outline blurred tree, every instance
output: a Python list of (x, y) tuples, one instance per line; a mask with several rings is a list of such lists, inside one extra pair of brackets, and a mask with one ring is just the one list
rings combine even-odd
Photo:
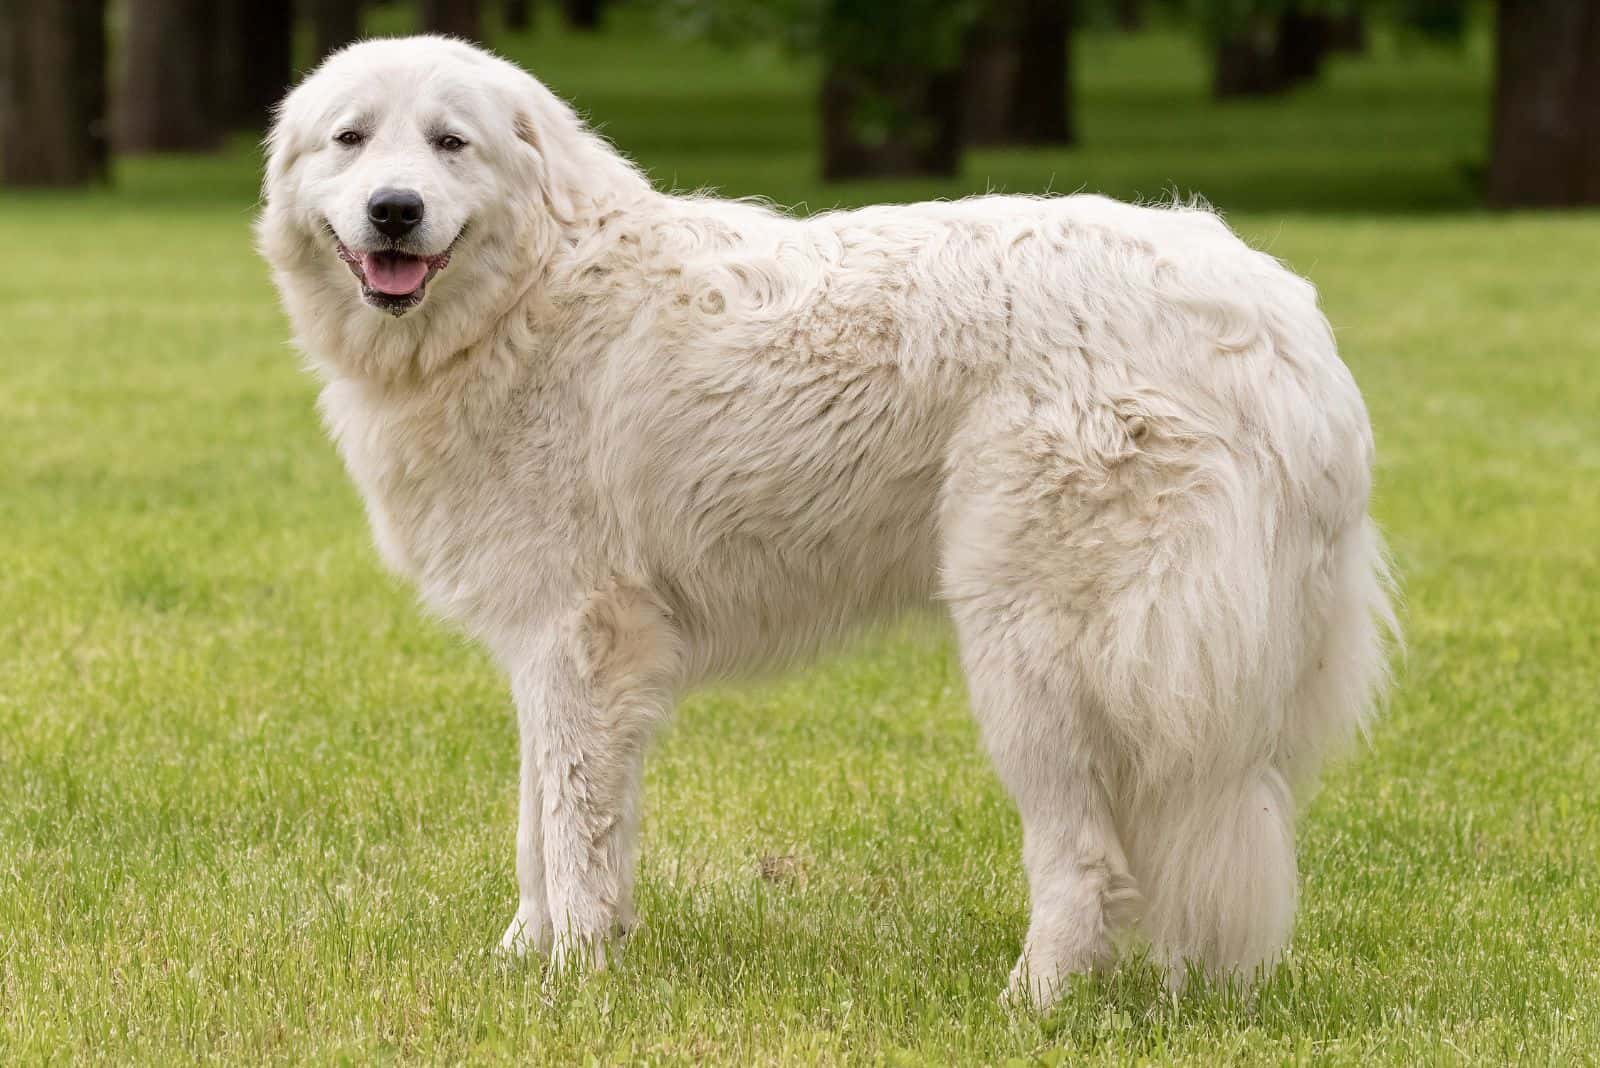
[(1470, 8), (1477, 6), (1472, 0), (1368, 0), (1368, 6), (1384, 10), (1398, 26), (1411, 33), (1440, 42), (1459, 43), (1465, 35)]
[(968, 139), (975, 144), (1003, 144), (1010, 141), (1015, 84), (1017, 80), (1019, 37), (1013, 4), (993, 1), (975, 22), (966, 45), (965, 66), (965, 128)]
[(216, 50), (217, 10), (209, 0), (127, 0), (126, 30), (122, 44), (123, 60), (115, 122), (118, 147), (129, 151), (165, 151), (215, 148), (223, 125), (217, 91)]
[(594, 31), (600, 28), (604, 5), (602, 0), (563, 0), (562, 7), (565, 22), (570, 28), (583, 31)]
[(503, 11), (503, 17), (505, 28), (513, 32), (525, 32), (531, 28), (533, 17), (533, 0), (504, 0)]
[(425, 32), (451, 35), (474, 41), (482, 41), (481, 5), (478, 0), (421, 0), (421, 23)]
[(1070, 0), (991, 0), (969, 35), (966, 54), (966, 130), (969, 141), (978, 144), (1070, 144), (1073, 140), (1070, 67), (1073, 8)]
[(1280, 79), (1288, 87), (1314, 79), (1320, 74), (1324, 60), (1329, 50), (1330, 32), (1330, 19), (1325, 13), (1293, 4), (1280, 11), (1277, 20), (1276, 58)]
[(75, 0), (71, 3), (46, 3), (35, 0), (0, 0), (0, 185), (75, 185), (104, 179), (108, 172), (105, 9), (103, 0)]
[(1199, 22), (1214, 46), (1213, 91), (1218, 98), (1277, 94), (1317, 76), (1335, 38), (1334, 25), (1335, 12), (1350, 9), (1315, 0), (1199, 0)]
[(1017, 78), (1013, 90), (1013, 141), (1029, 144), (1068, 144), (1075, 141), (1071, 102), (1071, 34), (1074, 10), (1071, 0), (1022, 0), (1018, 48), (1019, 58)]
[(1136, 32), (1143, 29), (1145, 22), (1144, 5), (1141, 0), (1115, 0), (1114, 7), (1115, 23), (1118, 29), (1124, 32)]
[(897, 175), (950, 175), (958, 169), (964, 136), (964, 70), (969, 34), (988, 0), (657, 0), (668, 9), (674, 25), (726, 43), (756, 39), (779, 41), (793, 51), (819, 55), (823, 69), (819, 95), (823, 176), (829, 179)]
[(1496, 77), (1488, 190), (1489, 202), (1499, 206), (1567, 206), (1600, 204), (1600, 5), (1590, 0), (1500, 0), (1496, 20)]
[(359, 38), (361, 34), (361, 0), (309, 0), (308, 4), (315, 52), (317, 61)]
[(272, 109), (293, 81), (293, 56), (294, 6), (291, 0), (227, 0), (215, 4), (218, 31), (216, 72), (219, 78), (218, 97), (221, 121), (229, 128), (264, 129)]
[(1365, 11), (1357, 8), (1327, 16), (1327, 46), (1329, 51), (1350, 54), (1360, 54), (1366, 51), (1368, 43), (1367, 17)]
[(964, 97), (966, 41), (980, 11), (975, 3), (947, 0), (823, 0), (817, 35), (825, 65), (820, 94), (823, 177), (829, 179), (907, 175), (952, 175), (959, 169), (965, 122)]

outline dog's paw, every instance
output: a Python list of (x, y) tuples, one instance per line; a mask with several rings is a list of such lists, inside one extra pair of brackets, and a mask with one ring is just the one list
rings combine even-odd
[(1018, 960), (1011, 973), (1007, 988), (1000, 998), (1003, 1007), (1016, 1011), (1041, 1011), (1049, 1009), (1053, 1005), (1073, 976), (1082, 970), (1065, 966), (1060, 962), (1044, 961), (1042, 968), (1025, 955)]
[(547, 954), (552, 949), (549, 922), (542, 912), (523, 904), (519, 909), (502, 937), (498, 948), (501, 955), (509, 959), (521, 959), (531, 954)]
[(999, 999), (1002, 1008), (1013, 1012), (1042, 1011), (1054, 1002), (1058, 985), (1028, 974), (1018, 974), (1014, 971)]
[(605, 970), (616, 958), (620, 950), (620, 932), (612, 931), (604, 933), (569, 932), (555, 938), (551, 950), (552, 967), (555, 972), (583, 974)]

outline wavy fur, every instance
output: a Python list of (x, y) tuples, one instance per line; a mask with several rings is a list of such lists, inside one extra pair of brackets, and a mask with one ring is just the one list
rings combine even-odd
[[(1177, 975), (1192, 960), (1220, 975), (1271, 965), (1290, 933), (1295, 899), (1294, 801), (1327, 755), (1359, 730), (1383, 686), (1391, 613), (1381, 543), (1367, 515), (1373, 448), (1366, 411), (1309, 284), (1243, 243), (1209, 210), (1135, 207), (1096, 197), (989, 197), (793, 217), (759, 204), (660, 193), (531, 76), (459, 41), (416, 38), (359, 44), (333, 57), (286, 99), (270, 140), (260, 239), (300, 344), (323, 383), (322, 413), (365, 503), (383, 559), (415, 582), (426, 602), (488, 645), (510, 676), (523, 731), (518, 910), (504, 945), (603, 959), (613, 934), (629, 924), (640, 767), (650, 733), (680, 691), (705, 679), (803, 659), (858, 626), (932, 603), (951, 612), (983, 739), (1021, 812), (1033, 913), (1013, 991), (1047, 1001), (1062, 977), (1111, 961), (1119, 932), (1136, 923)], [(328, 233), (355, 241), (372, 188), (404, 179), (427, 197), (430, 251), (461, 226), (450, 265), (403, 319), (365, 306)], [(425, 129), (444, 121), (469, 130), (470, 149), (446, 162), (432, 156)], [(359, 119), (375, 132), (358, 154), (331, 145), (336, 125)]]

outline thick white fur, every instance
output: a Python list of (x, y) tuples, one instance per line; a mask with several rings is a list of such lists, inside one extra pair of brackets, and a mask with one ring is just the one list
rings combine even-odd
[[(379, 551), (434, 607), (488, 645), (510, 676), (523, 734), (517, 912), (504, 945), (600, 958), (628, 923), (642, 753), (676, 693), (706, 678), (804, 658), (857, 625), (935, 601), (949, 608), (985, 744), (1021, 812), (1032, 917), (1012, 989), (1045, 1001), (1063, 977), (1111, 961), (1118, 932), (1135, 923), (1176, 975), (1191, 960), (1220, 975), (1270, 966), (1289, 936), (1297, 895), (1293, 811), (1324, 755), (1358, 732), (1385, 679), (1384, 630), (1393, 627), (1381, 544), (1367, 513), (1373, 447), (1366, 413), (1309, 284), (1241, 242), (1208, 211), (1135, 207), (1096, 197), (987, 197), (794, 218), (757, 204), (661, 194), (531, 76), (458, 41), (415, 38), (364, 43), (335, 55), (286, 99), (271, 139), (260, 238), (300, 343), (323, 382), (322, 414), (366, 503)], [(429, 253), (467, 227), (422, 306), (400, 319), (365, 306), (324, 225), (358, 248), (367, 195), (395, 183), (417, 187), (427, 200)], [(358, 152), (332, 144), (339, 124), (359, 119), (375, 132)], [(470, 144), (446, 161), (427, 140), (444, 123)]]

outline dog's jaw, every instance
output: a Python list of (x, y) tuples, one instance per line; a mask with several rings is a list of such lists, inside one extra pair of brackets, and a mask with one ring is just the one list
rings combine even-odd
[[(424, 303), (428, 283), (447, 266), (465, 230), (464, 226), (441, 253), (423, 255), (399, 248), (381, 248), (359, 253), (344, 242), (330, 224), (324, 223), (324, 230), (333, 242), (335, 255), (345, 264), (357, 281), (363, 302), (398, 319)], [(409, 276), (417, 278), (414, 285), (404, 285)]]

